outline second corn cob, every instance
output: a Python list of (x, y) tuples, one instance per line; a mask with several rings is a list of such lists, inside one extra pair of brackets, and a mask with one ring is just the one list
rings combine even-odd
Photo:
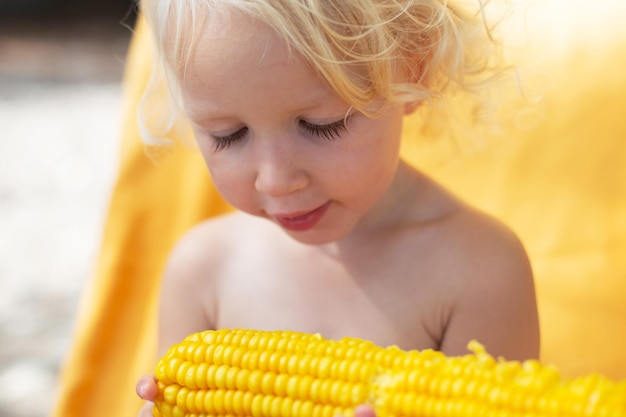
[(469, 346), (475, 353), (457, 357), (449, 357), (433, 350), (403, 351), (396, 347), (382, 348), (364, 340), (347, 338), (339, 341), (327, 340), (318, 335), (286, 331), (270, 332), (234, 329), (201, 332), (191, 335), (174, 347), (158, 362), (156, 370), (159, 392), (153, 414), (158, 417), (332, 417), (339, 415), (351, 417), (356, 406), (365, 403), (373, 405), (379, 417), (550, 417), (626, 417), (626, 381), (618, 382), (595, 375), (564, 381), (555, 369), (534, 361), (516, 362), (493, 359), (477, 342)]

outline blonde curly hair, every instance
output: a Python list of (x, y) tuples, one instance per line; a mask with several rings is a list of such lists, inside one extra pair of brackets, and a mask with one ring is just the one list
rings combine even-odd
[[(160, 138), (175, 125), (177, 117), (173, 112), (156, 135), (146, 122), (148, 117), (147, 105), (155, 101), (148, 98), (159, 77), (166, 79), (176, 108), (181, 106), (177, 85), (196, 44), (203, 13), (220, 13), (232, 10), (243, 12), (267, 24), (285, 39), (290, 49), (301, 55), (344, 101), (360, 112), (372, 117), (377, 116), (367, 107), (376, 99), (405, 103), (416, 102), (437, 102), (449, 90), (477, 92), (483, 84), (501, 69), (497, 44), (492, 37), (493, 28), (488, 25), (484, 1), (441, 0), (141, 0), (141, 8), (151, 29), (156, 51), (156, 62), (153, 82), (146, 92), (140, 115), (143, 139), (150, 144), (166, 143)], [(405, 65), (410, 71), (411, 83), (396, 83), (393, 78), (399, 65)]]

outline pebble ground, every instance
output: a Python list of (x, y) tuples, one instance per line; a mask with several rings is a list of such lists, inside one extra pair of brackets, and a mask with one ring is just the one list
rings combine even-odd
[(100, 242), (101, 231), (117, 167), (121, 90), (120, 84), (130, 32), (120, 18), (96, 20), (75, 19), (62, 22), (18, 21), (0, 23), (0, 417), (44, 417), (49, 415), (54, 402), (58, 374), (70, 346), (77, 309), (82, 290), (89, 279)]

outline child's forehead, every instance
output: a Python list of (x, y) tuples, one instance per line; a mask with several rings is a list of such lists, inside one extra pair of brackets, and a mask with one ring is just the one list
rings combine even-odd
[(230, 13), (223, 13), (212, 15), (206, 18), (199, 34), (198, 42), (210, 45), (219, 42), (227, 45), (254, 50), (281, 47), (286, 49), (286, 43), (281, 39), (276, 31), (267, 24), (259, 19), (241, 12), (233, 11)]
[(198, 10), (190, 10), (194, 2), (186, 3), (188, 9), (176, 10), (183, 15), (171, 15), (164, 34), (163, 55), (168, 70), (173, 77), (174, 84), (179, 88), (190, 78), (198, 79), (219, 74), (235, 76), (238, 64), (259, 67), (259, 73), (270, 63), (275, 66), (298, 67), (308, 74), (305, 84), (320, 82), (331, 88), (333, 92), (356, 109), (365, 110), (374, 97), (388, 98), (385, 94), (377, 96), (377, 89), (372, 86), (371, 73), (382, 74), (376, 78), (382, 92), (388, 89), (384, 79), (390, 71), (384, 57), (376, 71), (368, 66), (380, 58), (368, 60), (365, 51), (347, 51), (346, 45), (342, 45), (342, 35), (309, 18), (310, 10), (302, 11), (303, 6), (288, 0), (278, 0), (274, 2), (220, 2), (207, 7), (207, 2), (215, 3), (211, 0), (206, 0)]
[(212, 16), (204, 21), (198, 29), (186, 63), (186, 67), (195, 65), (210, 66), (214, 71), (227, 70), (230, 66), (245, 65), (256, 66), (260, 69), (269, 66), (292, 66), (296, 63), (302, 63), (303, 59), (288, 46), (287, 42), (268, 25), (252, 17), (240, 13), (235, 15), (222, 15)]
[[(168, 55), (173, 59), (172, 63), (180, 69), (186, 68), (189, 63), (194, 61), (219, 60), (240, 60), (245, 57), (261, 61), (267, 56), (271, 54), (274, 60), (281, 59), (286, 65), (294, 60), (293, 50), (284, 39), (271, 27), (261, 20), (241, 11), (229, 7), (214, 12), (202, 11), (195, 15), (193, 23), (178, 19), (179, 28), (169, 31), (169, 38), (166, 42), (169, 47)], [(176, 38), (184, 38), (188, 42), (175, 42)]]
[(289, 103), (295, 107), (302, 109), (312, 103), (341, 103), (341, 111), (345, 111), (345, 103), (337, 98), (336, 93), (308, 62), (299, 54), (288, 46), (287, 42), (269, 25), (243, 14), (206, 18), (196, 36), (195, 45), (185, 64), (183, 72), (178, 71), (177, 76), (188, 111), (191, 103), (200, 104), (201, 113), (211, 113), (222, 114), (225, 109), (237, 109), (242, 108), (241, 97), (260, 96), (265, 97), (267, 106), (280, 107), (282, 103)]

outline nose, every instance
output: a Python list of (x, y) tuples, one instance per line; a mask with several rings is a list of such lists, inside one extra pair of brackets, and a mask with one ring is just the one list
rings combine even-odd
[(301, 166), (296, 150), (289, 146), (284, 147), (274, 146), (268, 146), (257, 153), (257, 169), (255, 183), (255, 187), (258, 192), (274, 197), (283, 197), (302, 189), (306, 188), (309, 182), (309, 178), (305, 169)]

